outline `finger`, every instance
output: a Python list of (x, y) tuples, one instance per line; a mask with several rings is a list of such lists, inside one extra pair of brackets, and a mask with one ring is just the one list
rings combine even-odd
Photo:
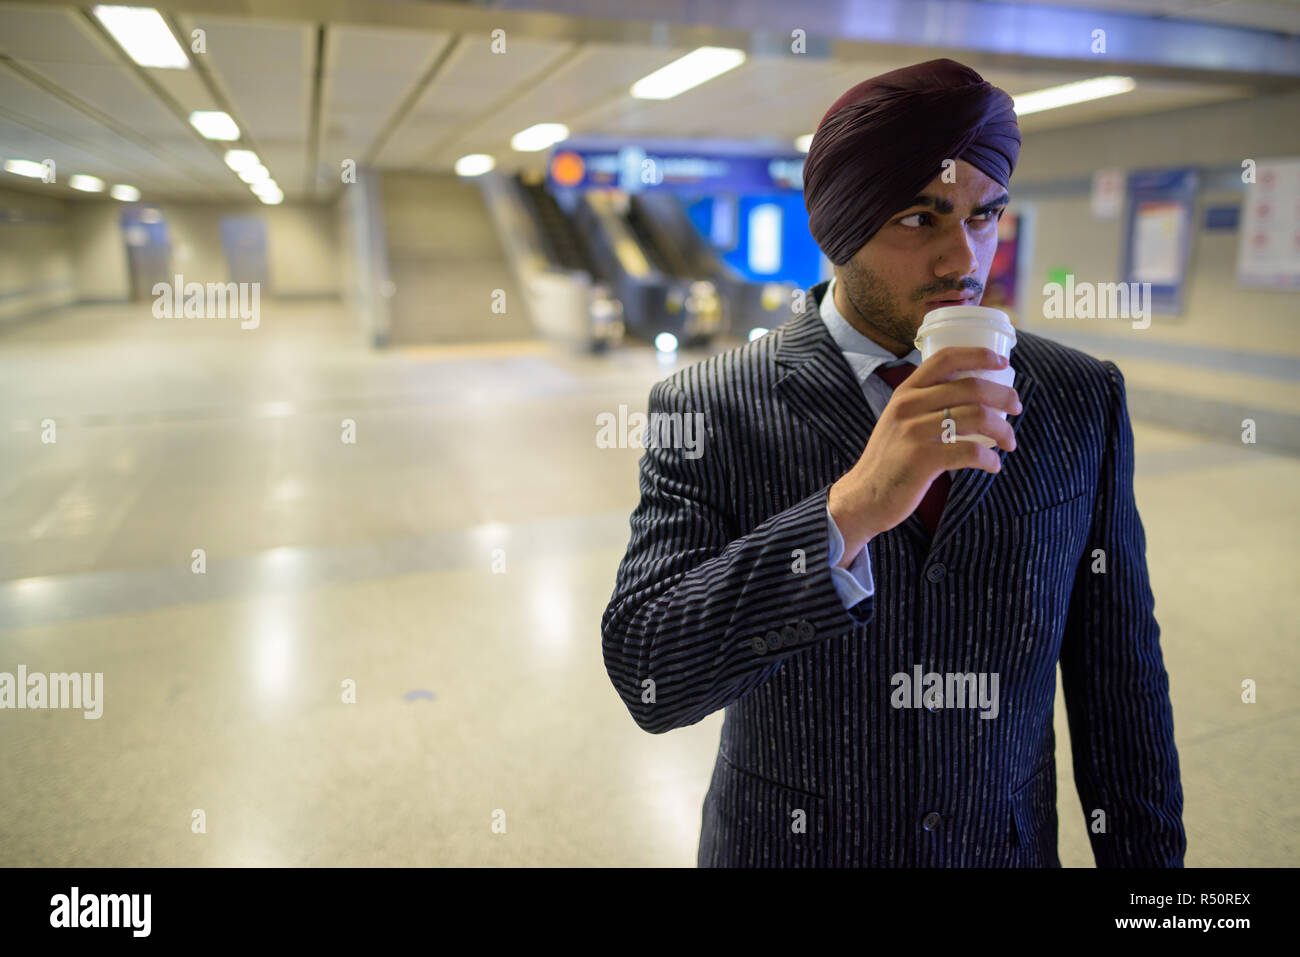
[[(994, 409), (985, 405), (966, 405), (952, 408), (951, 412), (955, 433), (959, 435), (981, 434), (993, 440), (1000, 447), (1009, 452), (1016, 450), (1017, 444), (1012, 426)], [(937, 416), (943, 421), (944, 412), (940, 411)]]
[(962, 404), (978, 404), (988, 406), (996, 410), (1016, 414), (1020, 413), (1023, 408), (1017, 392), (1013, 387), (982, 378), (972, 377), (944, 384), (944, 388), (950, 386), (958, 395), (963, 397)]
[(1023, 409), (1016, 390), (1012, 387), (977, 377), (970, 377), (937, 384), (922, 390), (915, 390), (900, 400), (900, 411), (908, 411), (914, 414), (924, 414), (946, 407), (954, 408), (959, 405), (980, 404), (1013, 414), (1019, 414)]
[(995, 449), (986, 447), (975, 442), (961, 441), (942, 445), (945, 450), (942, 457), (946, 463), (944, 469), (978, 468), (996, 475), (1001, 470), (1001, 459)]
[(949, 380), (956, 374), (964, 371), (987, 370), (997, 370), (1007, 368), (1009, 360), (1001, 356), (995, 350), (979, 347), (949, 347), (939, 350), (923, 362), (902, 384), (916, 388), (921, 388)]
[(1010, 412), (1013, 416), (1023, 411), (1020, 394), (1011, 386), (972, 376), (930, 386), (921, 394), (907, 399), (908, 406), (923, 412), (932, 412), (938, 408), (964, 406), (988, 406), (1002, 412)]

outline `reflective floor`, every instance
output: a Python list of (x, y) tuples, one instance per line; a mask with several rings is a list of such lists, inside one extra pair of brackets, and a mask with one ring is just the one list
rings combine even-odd
[[(152, 320), (146, 308), (92, 307), (60, 312), (0, 332), (0, 672), (103, 672), (103, 717), (93, 721), (72, 710), (0, 710), (0, 865), (694, 865), (702, 802), (716, 751), (721, 714), (666, 735), (646, 735), (632, 722), (602, 669), (599, 624), (628, 535), (640, 449), (596, 447), (596, 415), (644, 408), (650, 384), (672, 371), (644, 349), (584, 358), (535, 342), (369, 352), (338, 306), (267, 304), (257, 331), (216, 320)], [(1294, 664), (1300, 601), (1295, 585), (1300, 458), (1135, 422), (1138, 496), (1172, 689), (1189, 833), (1188, 866), (1300, 864), (1299, 681)], [(1071, 775), (1064, 709), (1058, 695), (1061, 860), (1067, 867), (1093, 864)], [(1143, 371), (1143, 381), (1187, 378), (1173, 368)], [(1258, 703), (1241, 703), (1241, 682), (1257, 681)]]

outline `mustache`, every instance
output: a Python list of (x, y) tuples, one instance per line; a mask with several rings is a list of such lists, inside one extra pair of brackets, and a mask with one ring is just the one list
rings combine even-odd
[(927, 290), (915, 295), (915, 299), (922, 302), (949, 295), (969, 293), (974, 296), (981, 295), (984, 286), (976, 282), (971, 284), (964, 284), (957, 287)]

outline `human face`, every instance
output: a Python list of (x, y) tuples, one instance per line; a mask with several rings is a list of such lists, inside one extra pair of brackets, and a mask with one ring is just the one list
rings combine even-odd
[(900, 358), (912, 351), (917, 330), (927, 312), (945, 305), (980, 303), (997, 244), (997, 223), (1009, 199), (1005, 188), (968, 163), (959, 159), (948, 176), (956, 182), (944, 182), (942, 173), (923, 188), (922, 192), (892, 216), (845, 265), (836, 267), (836, 306), (850, 323)]

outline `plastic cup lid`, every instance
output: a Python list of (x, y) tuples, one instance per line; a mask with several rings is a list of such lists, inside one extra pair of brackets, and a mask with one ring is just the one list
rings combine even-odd
[(942, 327), (956, 324), (990, 329), (1008, 336), (1014, 346), (1016, 339), (1015, 329), (1004, 312), (995, 308), (971, 305), (959, 305), (937, 308), (927, 313), (916, 335), (916, 345), (920, 348), (920, 340), (925, 336), (937, 331)]

